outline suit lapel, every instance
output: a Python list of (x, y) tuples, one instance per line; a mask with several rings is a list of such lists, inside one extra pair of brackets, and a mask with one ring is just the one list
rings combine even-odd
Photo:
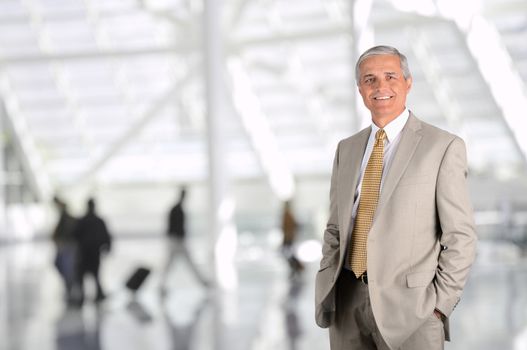
[(371, 130), (371, 127), (368, 127), (351, 139), (349, 145), (345, 149), (340, 160), (342, 165), (339, 182), (342, 184), (339, 191), (339, 206), (343, 209), (339, 224), (342, 229), (340, 230), (341, 242), (347, 242), (347, 239), (350, 228), (355, 193), (360, 173), (361, 164)]
[(403, 129), (400, 141), (392, 162), (389, 171), (386, 175), (382, 190), (380, 195), (379, 202), (374, 218), (374, 222), (379, 215), (390, 198), (395, 188), (408, 165), (422, 137), (419, 132), (421, 125), (419, 121), (411, 112), (407, 123)]

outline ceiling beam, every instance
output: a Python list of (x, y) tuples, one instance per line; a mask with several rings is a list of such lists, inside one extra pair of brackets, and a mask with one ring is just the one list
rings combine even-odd
[(503, 118), (508, 127), (512, 140), (519, 148), (525, 168), (527, 165), (527, 124), (525, 124), (524, 112), (527, 108), (527, 88), (520, 75), (498, 31), (489, 21), (479, 16), (474, 16), (469, 27), (464, 31), (466, 43), (469, 51), (476, 62), (480, 73), (487, 85), (496, 103), (501, 110)]
[(52, 188), (49, 175), (33, 138), (29, 132), (26, 120), (19, 110), (16, 98), (13, 94), (7, 76), (0, 72), (0, 92), (3, 98), (0, 101), (0, 114), (5, 122), (5, 126), (9, 135), (13, 138), (13, 144), (17, 157), (20, 161), (22, 168), (27, 176), (28, 182), (32, 192), (39, 201), (48, 200), (52, 195)]
[(192, 51), (197, 50), (198, 46), (174, 46), (141, 48), (137, 49), (125, 49), (103, 50), (90, 50), (74, 52), (38, 53), (39, 54), (6, 55), (0, 56), (0, 65), (15, 65), (59, 61), (65, 61), (91, 59), (96, 59), (119, 58), (137, 56), (159, 55), (160, 54), (186, 54)]
[(87, 171), (67, 186), (74, 186), (81, 185), (91, 180), (103, 166), (107, 164), (113, 157), (127, 145), (153, 120), (158, 116), (160, 111), (170, 102), (172, 101), (177, 92), (181, 90), (191, 79), (195, 77), (196, 69), (194, 66), (193, 68), (189, 69), (186, 75), (151, 104), (144, 114), (135, 121), (132, 126), (126, 130), (106, 149), (104, 153), (89, 166)]
[[(192, 52), (197, 52), (202, 49), (199, 42), (166, 46), (156, 46), (137, 48), (124, 48), (92, 50), (81, 50), (74, 52), (35, 53), (21, 54), (6, 54), (0, 55), (0, 65), (6, 66), (11, 65), (19, 65), (59, 61), (91, 60), (115, 58), (125, 58), (137, 56), (162, 55), (185, 55)], [(311, 30), (305, 30), (294, 32), (258, 36), (237, 40), (233, 40), (228, 46), (227, 54), (238, 54), (244, 50), (259, 46), (266, 46), (274, 44), (286, 42), (295, 43), (338, 36), (343, 36), (351, 38), (352, 34), (351, 24), (336, 24), (322, 28)], [(394, 19), (387, 22), (377, 23), (373, 25), (377, 30), (389, 30), (412, 25), (428, 25), (431, 19), (420, 16), (412, 16), (411, 19)]]
[[(456, 5), (448, 6), (438, 4), (437, 17), (445, 20), (452, 21), (460, 32), (466, 49), (476, 63), (478, 70), (486, 84), (497, 106), (501, 109), (503, 118), (509, 130), (513, 142), (518, 146), (524, 166), (527, 167), (527, 139), (523, 136), (527, 134), (527, 126), (524, 122), (522, 111), (527, 110), (527, 87), (521, 78), (513, 60), (503, 42), (501, 35), (493, 24), (479, 13), (478, 10), (467, 6), (460, 8)], [(401, 12), (416, 14), (417, 9), (408, 9)], [(395, 7), (400, 10), (396, 0), (391, 0)]]
[(467, 139), (468, 135), (462, 131), (464, 131), (459, 102), (452, 93), (448, 82), (448, 78), (440, 68), (440, 64), (436, 56), (431, 49), (431, 42), (422, 31), (415, 30), (411, 32), (411, 45), (412, 49), (427, 82), (430, 86), (442, 114), (446, 119), (450, 127), (461, 132), (464, 139), (469, 143)]
[(263, 110), (260, 102), (255, 92), (241, 59), (237, 58), (230, 58), (228, 65), (229, 71), (232, 78), (232, 97), (234, 106), (248, 136), (256, 156), (266, 176), (273, 191), (278, 198), (282, 200), (288, 200), (294, 195), (295, 189), (294, 176), (282, 152), (279, 151), (276, 139), (270, 124), (269, 119)]
[(496, 15), (517, 14), (525, 14), (527, 11), (527, 2), (523, 1), (490, 1), (482, 10), (482, 14), (488, 17), (492, 17)]

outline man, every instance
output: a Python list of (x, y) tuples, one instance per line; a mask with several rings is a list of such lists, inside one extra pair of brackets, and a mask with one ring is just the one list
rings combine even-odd
[(323, 255), (316, 278), (316, 321), (320, 327), (329, 327), (331, 350), (377, 349), (426, 350), (443, 349), (445, 339), (449, 340), (449, 318), (460, 298), (470, 268), (474, 260), (477, 241), (466, 181), (467, 171), (465, 146), (460, 138), (423, 122), (415, 117), (406, 107), (406, 98), (413, 84), (406, 57), (393, 47), (376, 46), (363, 53), (356, 64), (357, 84), (365, 106), (371, 111), (372, 125), (339, 143), (335, 156), (330, 191), (330, 214), (324, 235)]
[(77, 223), (77, 221), (74, 217), (70, 215), (66, 204), (63, 200), (56, 196), (52, 198), (59, 212), (59, 219), (53, 232), (52, 237), (56, 248), (55, 265), (64, 283), (66, 294), (66, 299), (69, 303), (73, 302), (73, 295), (75, 279), (76, 259), (76, 246), (73, 234)]
[(186, 195), (186, 188), (181, 188), (179, 200), (172, 208), (169, 213), (167, 234), (170, 239), (170, 249), (169, 254), (163, 273), (161, 281), (161, 293), (164, 297), (167, 293), (167, 286), (169, 271), (178, 255), (182, 255), (188, 263), (197, 280), (205, 287), (209, 286), (209, 282), (202, 274), (192, 259), (185, 243), (186, 238), (185, 221), (185, 214), (183, 209), (183, 205)]
[(96, 287), (96, 297), (95, 301), (99, 302), (105, 299), (105, 294), (102, 287), (99, 276), (99, 271), (101, 258), (101, 254), (110, 252), (112, 240), (105, 223), (96, 213), (95, 199), (89, 199), (87, 203), (87, 214), (79, 220), (75, 232), (75, 237), (78, 243), (79, 261), (79, 270), (78, 274), (80, 290), (79, 304), (81, 305), (84, 300), (84, 276), (88, 274), (92, 275), (95, 281)]
[(283, 235), (282, 248), (282, 252), (288, 263), (290, 270), (290, 278), (292, 279), (299, 278), (305, 266), (302, 263), (297, 257), (295, 250), (295, 244), (298, 231), (299, 225), (295, 218), (292, 210), (290, 201), (285, 201), (282, 216), (282, 224), (281, 224)]

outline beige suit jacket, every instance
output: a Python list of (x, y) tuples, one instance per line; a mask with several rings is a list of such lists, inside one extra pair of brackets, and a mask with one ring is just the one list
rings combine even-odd
[[(466, 180), (467, 174), (465, 143), (458, 137), (421, 121), (411, 114), (402, 132), (401, 138), (390, 169), (386, 175), (367, 243), (367, 266), (371, 304), (377, 325), (386, 343), (393, 349), (398, 348), (437, 308), (446, 316), (445, 325), (446, 337), (448, 341), (448, 318), (459, 301), (471, 266), (475, 258), (477, 240)], [(361, 163), (371, 129), (369, 127), (339, 143), (334, 160), (330, 193), (330, 213), (324, 236), (320, 269), (317, 274), (315, 296), (317, 324), (322, 327), (330, 326), (336, 311), (335, 298), (335, 283), (343, 266), (350, 233), (354, 196), (358, 181)]]

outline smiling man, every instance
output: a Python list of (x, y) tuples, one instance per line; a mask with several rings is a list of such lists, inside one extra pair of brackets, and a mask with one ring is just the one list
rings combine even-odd
[(444, 340), (449, 340), (449, 318), (459, 300), (475, 255), (477, 241), (466, 180), (467, 174), (466, 153), (464, 143), (460, 138), (421, 121), (406, 108), (406, 98), (412, 86), (412, 79), (406, 57), (393, 47), (377, 45), (361, 55), (355, 69), (358, 88), (365, 105), (371, 112), (372, 122), (371, 126), (340, 142), (336, 152), (331, 180), (329, 217), (324, 235), (323, 254), (316, 280), (316, 321), (320, 327), (329, 327), (331, 350), (377, 349), (418, 350), (444, 349)]
[(365, 105), (371, 112), (373, 123), (380, 128), (383, 128), (402, 113), (405, 109), (406, 97), (411, 88), (412, 80), (409, 72), (404, 73), (399, 56), (395, 55), (374, 55), (367, 57), (360, 62), (358, 76), (358, 86)]

